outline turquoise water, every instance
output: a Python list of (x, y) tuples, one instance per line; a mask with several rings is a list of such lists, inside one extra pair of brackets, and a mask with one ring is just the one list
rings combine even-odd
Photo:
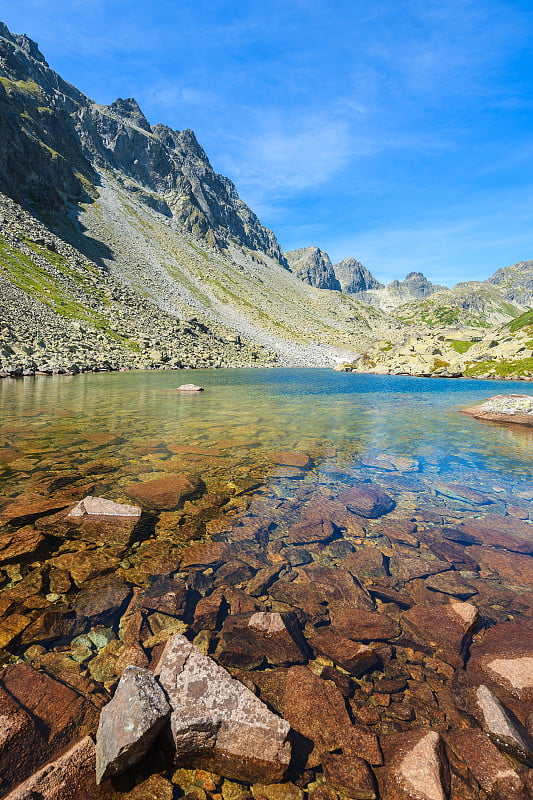
[[(340, 469), (355, 468), (361, 458), (397, 456), (418, 458), (421, 475), (432, 475), (489, 489), (499, 483), (507, 487), (525, 485), (533, 480), (533, 430), (485, 424), (457, 413), (493, 395), (507, 393), (533, 394), (532, 386), (524, 382), (430, 379), (338, 373), (330, 370), (286, 370), (156, 371), (95, 374), (0, 381), (0, 447), (16, 451), (1, 469), (2, 493), (10, 496), (30, 490), (34, 481), (51, 474), (68, 475), (97, 459), (114, 467), (100, 482), (109, 496), (121, 496), (121, 486), (133, 476), (192, 469), (225, 478), (264, 469), (273, 450), (294, 450), (311, 454), (322, 480)], [(205, 386), (204, 393), (182, 395), (175, 390), (178, 384), (192, 382)]]

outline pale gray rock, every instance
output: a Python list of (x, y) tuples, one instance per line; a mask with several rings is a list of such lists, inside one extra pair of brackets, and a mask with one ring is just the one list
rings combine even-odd
[(513, 751), (522, 757), (532, 755), (532, 746), (526, 733), (518, 722), (513, 719), (509, 712), (487, 686), (481, 685), (475, 690), (475, 708), (476, 716), (484, 729), (497, 744)]
[(247, 688), (233, 678), (210, 658), (204, 655), (184, 637), (178, 634), (168, 640), (157, 668), (159, 680), (167, 695), (172, 708), (171, 729), (178, 762), (185, 760), (195, 766), (206, 768), (235, 780), (269, 783), (281, 781), (291, 758), (291, 747), (288, 738), (290, 724), (274, 714)]
[(177, 390), (183, 392), (199, 392), (204, 391), (203, 387), (191, 383), (187, 384), (183, 384), (177, 387)]
[(137, 517), (141, 517), (141, 508), (133, 505), (122, 504), (100, 497), (87, 496), (83, 499), (71, 510), (67, 516), (72, 517), (80, 517), (89, 515), (104, 516)]
[(96, 740), (96, 775), (98, 783), (111, 776), (121, 773), (134, 764), (146, 753), (169, 719), (170, 707), (161, 688), (151, 673), (141, 668), (130, 666), (125, 669), (113, 698), (102, 710)]

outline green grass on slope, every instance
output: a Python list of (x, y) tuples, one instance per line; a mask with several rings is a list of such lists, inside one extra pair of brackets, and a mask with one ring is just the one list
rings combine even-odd
[(503, 378), (513, 376), (520, 377), (533, 376), (533, 358), (526, 358), (521, 360), (511, 361), (502, 360), (500, 361), (484, 361), (467, 364), (464, 371), (467, 376), (475, 377), (483, 374), (490, 373)]
[(458, 340), (447, 340), (447, 344), (455, 351), (460, 354), (466, 353), (475, 342), (470, 341)]
[[(533, 328), (533, 308), (515, 319), (508, 326), (511, 333), (515, 333), (519, 330), (530, 326)], [(533, 330), (531, 331), (533, 334)]]
[[(0, 270), (6, 273), (12, 283), (31, 297), (43, 303), (61, 316), (67, 319), (87, 322), (113, 339), (118, 343), (133, 350), (138, 350), (138, 344), (110, 329), (109, 322), (104, 315), (88, 307), (68, 293), (58, 280), (33, 261), (29, 255), (11, 246), (0, 233)], [(47, 250), (32, 242), (32, 249), (37, 252), (36, 248), (43, 250), (60, 262), (66, 260), (56, 252), (52, 254)], [(61, 269), (66, 272), (65, 264), (62, 263)], [(93, 289), (94, 294), (100, 294)]]

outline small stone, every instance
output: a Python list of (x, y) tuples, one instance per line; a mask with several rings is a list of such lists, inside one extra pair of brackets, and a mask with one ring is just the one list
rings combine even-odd
[(170, 716), (170, 707), (161, 688), (151, 673), (143, 669), (131, 666), (125, 669), (113, 698), (102, 710), (96, 738), (96, 772), (98, 784), (112, 775), (120, 774), (140, 760), (148, 750)]
[(360, 484), (342, 492), (339, 498), (345, 505), (348, 510), (362, 517), (371, 519), (377, 518), (390, 511), (395, 507), (395, 503), (393, 499), (380, 488), (367, 484)]

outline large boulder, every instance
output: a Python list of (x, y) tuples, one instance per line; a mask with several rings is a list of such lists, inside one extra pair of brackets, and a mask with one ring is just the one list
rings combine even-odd
[(184, 637), (178, 634), (168, 640), (157, 667), (157, 674), (171, 705), (171, 729), (177, 761), (207, 769), (235, 780), (251, 782), (273, 783), (282, 780), (291, 759), (291, 748), (288, 738), (290, 727), (289, 723), (273, 714), (250, 690), (234, 679), (210, 658), (204, 655)]

